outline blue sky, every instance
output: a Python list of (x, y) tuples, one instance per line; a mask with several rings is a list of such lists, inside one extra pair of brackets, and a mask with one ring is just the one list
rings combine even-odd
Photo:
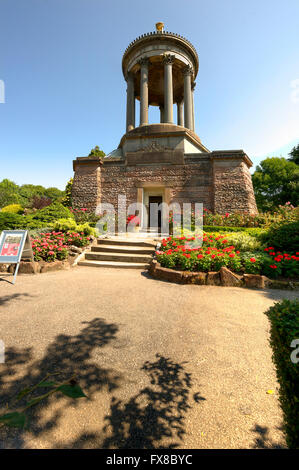
[[(72, 159), (85, 155), (97, 144), (107, 153), (117, 147), (125, 129), (126, 86), (121, 69), (122, 54), (129, 43), (141, 34), (154, 30), (156, 21), (164, 21), (166, 30), (178, 33), (188, 38), (198, 50), (200, 66), (195, 95), (195, 121), (196, 131), (208, 149), (244, 149), (256, 165), (264, 157), (272, 155), (285, 156), (299, 140), (299, 0), (225, 0), (154, 0), (148, 1), (94, 0), (0, 0), (0, 79), (5, 83), (5, 103), (0, 103), (0, 179), (9, 178), (19, 184), (30, 183), (63, 188), (72, 173)], [(156, 115), (155, 110), (150, 110), (150, 118), (154, 123)]]

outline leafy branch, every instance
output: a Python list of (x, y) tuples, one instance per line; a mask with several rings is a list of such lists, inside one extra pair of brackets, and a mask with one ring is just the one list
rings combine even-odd
[[(7, 404), (7, 409), (13, 410), (15, 408), (17, 410), (0, 415), (0, 426), (4, 426), (24, 428), (26, 421), (26, 411), (30, 408), (36, 405), (50, 396), (56, 393), (61, 393), (68, 397), (77, 399), (78, 398), (87, 397), (77, 382), (75, 374), (67, 381), (59, 382), (48, 379), (60, 373), (55, 373), (51, 374), (48, 374), (38, 383), (32, 387), (28, 387), (20, 391), (10, 405)], [(31, 394), (39, 388), (49, 388), (49, 390), (45, 393), (36, 397), (29, 399)], [(20, 409), (18, 409), (17, 404), (26, 397), (30, 400)]]

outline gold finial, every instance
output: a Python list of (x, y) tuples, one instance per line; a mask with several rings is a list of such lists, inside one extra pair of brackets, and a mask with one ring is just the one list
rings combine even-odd
[(160, 32), (163, 32), (164, 28), (164, 23), (162, 22), (157, 22), (156, 25), (156, 30)]

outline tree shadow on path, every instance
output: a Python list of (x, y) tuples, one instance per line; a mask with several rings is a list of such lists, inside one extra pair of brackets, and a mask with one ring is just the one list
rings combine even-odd
[[(5, 352), (5, 363), (0, 365), (0, 411), (4, 411), (6, 405), (21, 391), (30, 386), (37, 384), (49, 373), (58, 373), (57, 380), (68, 380), (75, 371), (77, 381), (88, 397), (92, 399), (94, 393), (105, 387), (111, 392), (119, 386), (120, 376), (111, 369), (99, 367), (92, 357), (94, 351), (103, 347), (116, 338), (118, 327), (115, 323), (108, 323), (99, 317), (90, 321), (82, 323), (86, 326), (76, 335), (59, 335), (48, 347), (42, 359), (34, 362), (34, 352), (32, 348), (19, 349), (15, 348), (8, 348)], [(58, 392), (55, 396), (55, 402), (63, 400), (64, 406), (59, 408), (49, 419), (41, 421), (41, 411), (50, 404), (50, 399), (46, 399), (42, 404), (31, 408), (29, 413), (30, 431), (34, 436), (40, 436), (44, 431), (54, 429), (58, 424), (60, 418), (68, 405), (78, 406), (80, 401), (68, 398)], [(0, 428), (0, 448), (6, 446), (6, 440), (15, 442), (17, 447), (22, 447), (24, 443), (23, 436), (24, 431), (6, 428)], [(44, 393), (48, 390), (40, 388), (38, 394)], [(11, 448), (15, 443), (11, 442)]]
[(32, 296), (26, 293), (13, 293), (15, 294), (7, 295), (0, 297), (0, 306), (2, 306), (8, 303), (9, 302), (19, 298), (26, 297), (32, 297)]
[[(256, 435), (256, 436), (254, 440), (253, 448), (264, 449), (280, 449), (287, 448), (286, 444), (284, 444), (280, 442), (274, 442), (272, 441), (269, 435), (269, 428), (265, 426), (261, 426), (257, 424), (256, 424), (252, 430)], [(282, 428), (277, 428), (281, 431), (282, 431)]]
[[(186, 413), (191, 407), (189, 403), (189, 395), (192, 384), (191, 375), (184, 370), (184, 363), (179, 364), (157, 353), (155, 362), (145, 362), (142, 369), (149, 375), (151, 386), (147, 386), (125, 403), (113, 397), (110, 406), (110, 414), (104, 418), (107, 422), (103, 429), (103, 434), (107, 435), (102, 444), (102, 448), (137, 448), (142, 449), (165, 448), (176, 448), (183, 439), (185, 432), (184, 422)], [(196, 394), (200, 401), (205, 399)]]

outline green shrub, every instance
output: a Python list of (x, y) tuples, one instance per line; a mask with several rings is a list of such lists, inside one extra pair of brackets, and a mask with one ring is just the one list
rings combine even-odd
[[(291, 346), (292, 341), (299, 338), (299, 304), (298, 300), (292, 301), (286, 299), (281, 302), (277, 303), (266, 312), (271, 324), (270, 337), (270, 342), (273, 352), (273, 361), (276, 367), (277, 376), (280, 386), (280, 401), (284, 416), (284, 427), (286, 435), (286, 440), (289, 447), (299, 449), (299, 362), (295, 363), (291, 361), (290, 354), (295, 351)], [(299, 357), (297, 352), (297, 358)]]
[(95, 227), (98, 221), (99, 221), (101, 217), (95, 214), (95, 212), (86, 208), (74, 208), (70, 209), (73, 214), (77, 224), (83, 224), (87, 222), (90, 226)]
[(62, 203), (54, 203), (50, 205), (31, 214), (31, 220), (34, 221), (38, 221), (43, 224), (47, 224), (53, 222), (54, 222), (59, 219), (65, 218), (74, 219), (73, 215), (69, 209), (61, 204)]
[(277, 250), (290, 252), (294, 252), (299, 251), (299, 221), (292, 222), (278, 225), (275, 224), (268, 229), (262, 237), (262, 240), (269, 246), (273, 246)]
[(231, 245), (234, 245), (237, 250), (248, 251), (255, 251), (262, 250), (263, 246), (260, 241), (256, 238), (250, 235), (246, 232), (231, 232), (233, 233), (228, 233), (227, 232), (226, 237)]
[(74, 219), (70, 218), (61, 218), (51, 223), (51, 226), (52, 230), (59, 231), (65, 231), (72, 230), (76, 230), (77, 226), (76, 222)]
[(15, 214), (22, 214), (24, 211), (23, 207), (19, 204), (11, 204), (6, 206), (1, 209), (1, 212), (3, 212)]
[(8, 230), (23, 229), (26, 224), (26, 219), (24, 216), (7, 212), (0, 212), (0, 232), (3, 230)]
[(245, 273), (250, 274), (264, 274), (264, 266), (267, 265), (271, 264), (272, 260), (272, 258), (268, 255), (262, 252), (250, 252), (246, 251), (248, 252), (241, 252), (240, 256), (244, 270)]
[(79, 233), (83, 232), (86, 236), (92, 235), (95, 236), (97, 235), (97, 231), (87, 223), (83, 224), (77, 224), (75, 220), (74, 219), (66, 218), (62, 218), (50, 224), (52, 230), (65, 232), (68, 231), (75, 231)]
[(96, 228), (92, 227), (87, 223), (83, 224), (81, 224), (77, 225), (77, 230), (78, 232), (82, 232), (87, 236), (91, 235), (94, 236), (98, 236), (98, 231)]
[(65, 195), (62, 201), (62, 204), (67, 207), (71, 207), (72, 205), (72, 191), (73, 181), (73, 177), (71, 177), (67, 184), (65, 188)]
[(239, 227), (219, 226), (205, 226), (204, 224), (203, 228), (204, 232), (217, 232), (221, 233), (226, 232), (244, 232), (254, 237), (259, 238), (260, 238), (263, 233), (266, 233), (266, 230), (261, 228), (253, 227)]

